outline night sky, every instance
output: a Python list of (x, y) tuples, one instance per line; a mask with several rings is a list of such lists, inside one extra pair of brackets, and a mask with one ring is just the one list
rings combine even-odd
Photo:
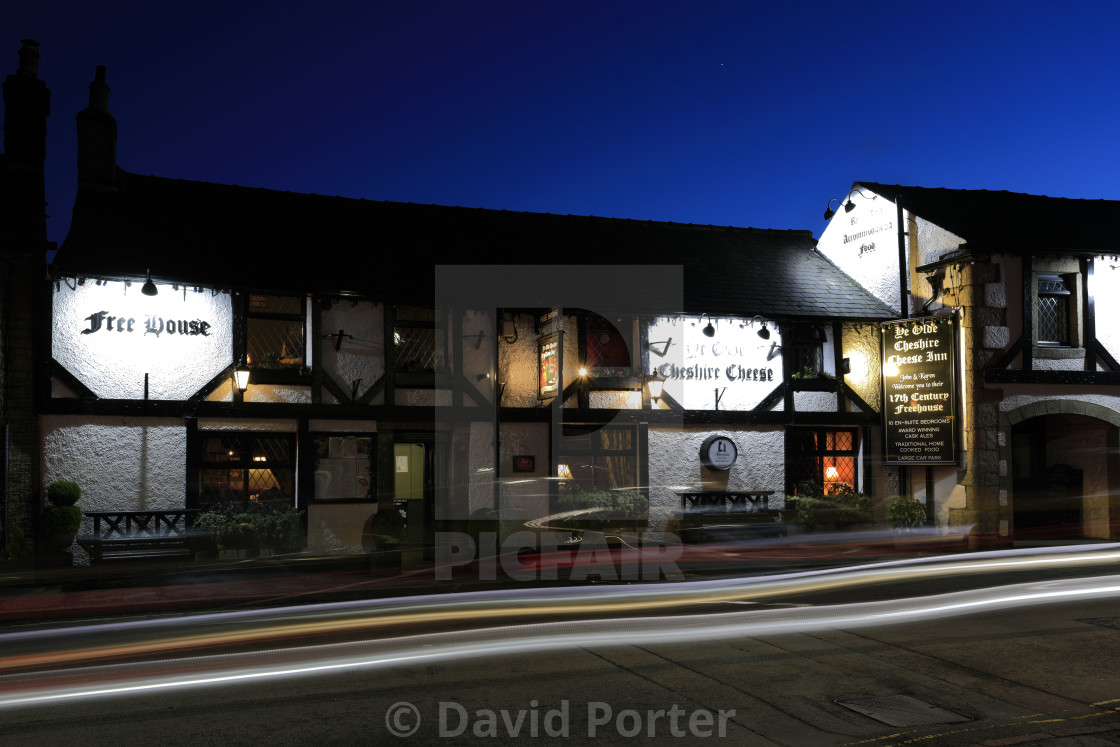
[(825, 204), (859, 180), (937, 187), (997, 189), (1070, 197), (1120, 199), (1118, 101), (1120, 3), (1107, 2), (822, 2), (440, 1), (159, 3), (155, 2), (44, 2), (6, 3), (0, 18), (0, 77), (16, 72), (21, 37), (41, 42), (40, 75), (52, 90), (47, 169), (50, 241), (64, 240), (76, 187), (75, 114), (86, 105), (96, 64), (107, 65), (112, 109), (119, 126), (118, 164), (135, 173), (371, 199), (822, 232)]

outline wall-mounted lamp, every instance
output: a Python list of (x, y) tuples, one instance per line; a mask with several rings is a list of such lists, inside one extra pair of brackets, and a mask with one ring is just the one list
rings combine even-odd
[[(831, 209), (832, 202), (837, 202), (839, 205), (842, 201), (838, 198), (832, 198), (829, 202), (824, 213), (824, 219), (829, 220), (836, 214), (835, 210)], [(851, 212), (855, 207), (851, 200), (849, 195), (846, 202), (843, 205), (845, 212)]]
[(141, 289), (141, 294), (148, 296), (155, 296), (158, 294), (158, 290), (151, 278), (150, 269), (149, 269), (146, 276), (146, 280)]
[(844, 210), (847, 214), (851, 212), (856, 208), (851, 198), (853, 194), (857, 194), (868, 199), (876, 199), (878, 195), (873, 195), (869, 198), (864, 194), (853, 189), (848, 194), (843, 200), (836, 198), (831, 199), (828, 204), (824, 213), (824, 220), (830, 220), (837, 212), (831, 208), (832, 201), (843, 205)]
[(757, 333), (760, 338), (767, 340), (770, 338), (770, 332), (765, 320), (760, 315), (756, 315), (751, 321), (757, 320), (760, 324), (760, 328)]
[(251, 369), (243, 363), (233, 370), (234, 383), (238, 391), (243, 394), (248, 387), (251, 373)]
[(665, 379), (655, 372), (647, 378), (646, 382), (651, 400), (655, 402), (659, 401), (663, 393)]
[(581, 366), (578, 370), (578, 375), (581, 377), (586, 377), (588, 374), (588, 370), (586, 366)]
[(846, 375), (851, 373), (851, 363), (850, 358), (844, 357), (841, 362), (840, 370), (842, 374)]
[(499, 336), (508, 344), (512, 344), (516, 342), (518, 338), (517, 328), (513, 319), (504, 319), (500, 322), (499, 331)]
[(702, 316), (706, 316), (708, 319), (708, 323), (702, 330), (703, 334), (708, 337), (714, 337), (715, 333), (715, 328), (713, 323), (709, 314), (702, 314)]
[(568, 480), (575, 479), (570, 469), (569, 465), (561, 463), (557, 465), (557, 478), (563, 480)]

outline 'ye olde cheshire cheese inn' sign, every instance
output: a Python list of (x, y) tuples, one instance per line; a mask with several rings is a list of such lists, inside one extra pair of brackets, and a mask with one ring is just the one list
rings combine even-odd
[(954, 320), (950, 317), (931, 317), (883, 323), (881, 327), (884, 399), (885, 463), (900, 465), (952, 465), (958, 463), (955, 371)]

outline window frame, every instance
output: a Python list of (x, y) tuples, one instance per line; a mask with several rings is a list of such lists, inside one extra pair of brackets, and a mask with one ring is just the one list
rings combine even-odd
[[(309, 347), (308, 300), (306, 295), (294, 293), (270, 293), (249, 291), (244, 294), (241, 317), (244, 331), (241, 357), (252, 370), (251, 384), (310, 384), (311, 359)], [(260, 362), (250, 363), (251, 337), (251, 320), (294, 322), (298, 322), (302, 331), (300, 358), (300, 364), (273, 368), (265, 367)], [(296, 299), (299, 303), (299, 313), (269, 312), (255, 312), (251, 310), (253, 296)]]
[[(261, 440), (282, 440), (288, 442), (289, 460), (271, 464), (269, 470), (290, 470), (291, 502), (286, 508), (293, 508), (299, 506), (298, 485), (298, 442), (296, 434), (267, 431), (207, 430), (198, 433), (198, 484), (197, 507), (205, 508), (224, 502), (224, 498), (207, 503), (204, 494), (206, 487), (205, 474), (207, 470), (217, 470), (228, 471), (241, 470), (241, 497), (237, 502), (242, 511), (253, 510), (250, 492), (250, 479), (249, 470), (254, 469), (254, 446)], [(217, 461), (208, 461), (205, 447), (209, 439), (237, 438), (245, 441), (244, 448), (247, 456), (237, 460)]]
[[(794, 475), (794, 468), (811, 460), (816, 460), (813, 479), (824, 491), (826, 487), (825, 472), (825, 461), (826, 457), (841, 458), (850, 458), (852, 462), (852, 488), (860, 493), (860, 473), (861, 431), (858, 427), (816, 426), (793, 426), (786, 429), (785, 437), (786, 491), (788, 495), (796, 495), (799, 483), (811, 478)], [(826, 448), (829, 433), (846, 433), (851, 435), (851, 449)], [(812, 452), (803, 452), (799, 447), (798, 434), (816, 433), (818, 447)]]
[[(1076, 315), (1073, 305), (1077, 295), (1070, 287), (1070, 280), (1067, 275), (1055, 272), (1036, 272), (1035, 277), (1035, 296), (1033, 308), (1034, 318), (1034, 344), (1039, 347), (1056, 348), (1066, 348), (1077, 347), (1072, 343), (1076, 337), (1074, 326)], [(1042, 333), (1042, 300), (1048, 298), (1057, 299), (1056, 304), (1064, 314), (1064, 339), (1054, 340), (1044, 339)], [(1076, 278), (1074, 284), (1076, 289)]]
[(319, 440), (327, 439), (329, 451), (329, 439), (342, 438), (365, 439), (370, 441), (369, 466), (367, 496), (335, 497), (319, 497), (317, 484), (313, 487), (313, 492), (308, 502), (322, 505), (341, 503), (363, 503), (376, 502), (378, 498), (378, 433), (374, 432), (368, 433), (317, 431), (309, 434), (309, 441), (312, 452), (313, 475), (319, 472), (319, 461), (322, 457), (320, 451)]

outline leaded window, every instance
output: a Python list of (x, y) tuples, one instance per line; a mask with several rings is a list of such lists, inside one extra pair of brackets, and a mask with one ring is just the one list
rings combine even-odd
[(246, 363), (251, 366), (267, 369), (301, 369), (305, 362), (305, 318), (304, 299), (298, 296), (250, 294), (246, 316)]
[(804, 482), (811, 481), (821, 487), (824, 494), (828, 495), (839, 490), (842, 485), (857, 491), (858, 433), (856, 429), (802, 428), (792, 428), (787, 431), (787, 493), (794, 496)]
[(1037, 340), (1039, 345), (1062, 346), (1070, 346), (1070, 315), (1069, 310), (1071, 293), (1061, 275), (1053, 274), (1041, 274), (1037, 275)]
[(202, 440), (203, 453), (201, 462), (200, 507), (205, 508), (218, 504), (232, 504), (243, 509), (284, 508), (295, 506), (295, 438), (289, 435), (265, 435), (241, 433), (207, 434)]

